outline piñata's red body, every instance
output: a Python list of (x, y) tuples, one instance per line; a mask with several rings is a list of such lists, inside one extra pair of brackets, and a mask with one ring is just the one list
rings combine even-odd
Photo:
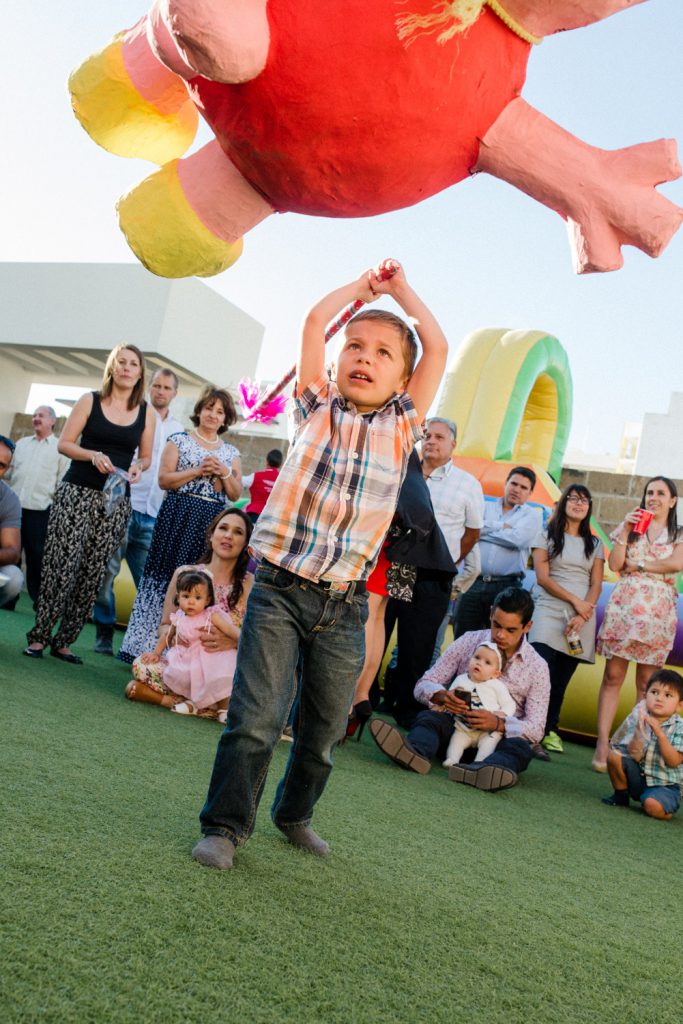
[[(254, 80), (238, 85), (221, 84), (198, 77), (191, 82), (191, 92), (225, 152), (244, 176), (277, 210), (336, 217), (369, 216), (414, 204), (465, 178), (477, 161), (479, 141), (511, 100), (522, 90), (530, 47), (486, 8), (472, 28), (440, 45), (435, 32), (413, 37), (408, 46), (398, 38), (395, 16), (408, 8), (392, 3), (357, 0), (326, 4), (309, 0), (269, 0), (268, 9), (271, 38), (266, 67)], [(433, 9), (432, 0), (411, 0), (409, 10), (423, 13)]]

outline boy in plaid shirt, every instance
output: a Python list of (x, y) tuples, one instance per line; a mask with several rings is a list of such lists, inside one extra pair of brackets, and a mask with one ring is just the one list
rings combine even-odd
[(673, 670), (659, 669), (652, 674), (648, 683), (645, 699), (637, 704), (611, 739), (612, 747), (608, 756), (608, 770), (614, 789), (613, 795), (602, 799), (607, 805), (629, 807), (629, 799), (639, 800), (646, 814), (655, 818), (669, 820), (678, 809), (680, 802), (680, 787), (683, 780), (683, 718), (679, 717), (683, 709), (683, 677)]
[[(206, 803), (200, 817), (204, 837), (192, 852), (201, 864), (221, 869), (231, 868), (235, 847), (249, 839), (272, 754), (296, 696), (298, 667), (300, 684), (289, 759), (271, 810), (272, 820), (291, 844), (324, 857), (330, 848), (310, 827), (313, 810), (331, 772), (333, 747), (344, 732), (353, 690), (364, 661), (364, 627), (368, 612), (365, 582), (390, 524), (409, 457), (444, 370), (448, 344), (437, 322), (399, 271), (385, 282), (370, 271), (317, 302), (304, 321), (294, 400), (295, 439), (252, 537), (252, 551), (261, 558), (242, 628), (227, 727), (220, 740)], [(392, 296), (407, 316), (414, 318), (424, 354), (415, 368), (416, 343), (411, 328), (400, 318), (382, 311), (364, 310), (348, 323), (333, 381), (325, 369), (324, 342), (326, 324), (354, 299), (369, 303), (384, 293)]]

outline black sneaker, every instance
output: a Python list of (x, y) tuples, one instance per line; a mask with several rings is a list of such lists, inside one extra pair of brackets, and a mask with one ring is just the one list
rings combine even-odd
[(630, 806), (630, 801), (627, 792), (621, 797), (615, 793), (614, 793), (607, 797), (601, 798), (602, 803), (609, 806), (622, 807), (626, 808)]

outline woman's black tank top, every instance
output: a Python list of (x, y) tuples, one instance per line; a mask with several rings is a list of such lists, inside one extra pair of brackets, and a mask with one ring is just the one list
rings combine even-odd
[[(126, 427), (112, 423), (105, 416), (102, 410), (99, 392), (93, 392), (93, 406), (80, 439), (80, 445), (85, 449), (102, 452), (109, 457), (113, 465), (126, 471), (129, 469), (135, 452), (139, 445), (146, 422), (146, 402), (142, 400), (136, 421)], [(64, 477), (64, 482), (99, 490), (103, 488), (108, 475), (100, 473), (90, 462), (74, 460)]]

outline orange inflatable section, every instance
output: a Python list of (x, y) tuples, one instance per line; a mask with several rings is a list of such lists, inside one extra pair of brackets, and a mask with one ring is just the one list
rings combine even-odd
[[(492, 497), (502, 497), (506, 479), (511, 469), (520, 463), (501, 461), (493, 461), (486, 459), (454, 455), (453, 462), (458, 466), (475, 477), (481, 484), (485, 495)], [(545, 506), (551, 509), (560, 495), (560, 490), (544, 468), (534, 464), (525, 464), (535, 471), (537, 478), (536, 485), (530, 497), (532, 502)]]

